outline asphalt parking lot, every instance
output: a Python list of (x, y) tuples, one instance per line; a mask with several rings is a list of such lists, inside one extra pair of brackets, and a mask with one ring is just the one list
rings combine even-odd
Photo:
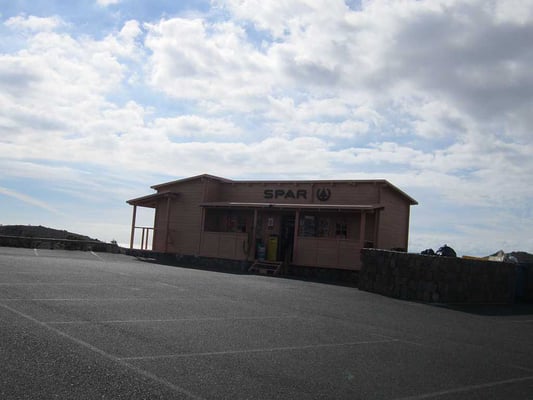
[(5, 399), (430, 399), (533, 399), (533, 308), (530, 304), (511, 307), (446, 307), (396, 300), (346, 287), (272, 277), (227, 274), (146, 263), (127, 256), (101, 253), (6, 248), (0, 246), (0, 398)]

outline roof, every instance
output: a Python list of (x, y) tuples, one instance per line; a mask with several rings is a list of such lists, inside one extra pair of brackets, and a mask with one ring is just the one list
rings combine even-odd
[(208, 174), (200, 174), (202, 175), (198, 175), (186, 178), (176, 180), (158, 184), (151, 186), (151, 188), (156, 189), (156, 190), (162, 187), (177, 184), (205, 178), (209, 179), (216, 180), (226, 183), (233, 183), (234, 181), (224, 178)]
[(416, 200), (388, 181), (384, 179), (358, 179), (349, 180), (351, 179), (337, 180), (332, 179), (310, 180), (233, 180), (209, 174), (202, 174), (194, 176), (159, 184), (151, 186), (152, 189), (159, 190), (167, 186), (196, 180), (207, 179), (216, 180), (223, 183), (232, 184), (281, 184), (285, 183), (304, 184), (332, 184), (345, 183), (349, 184), (366, 183), (380, 183), (394, 190), (408, 201), (411, 205), (415, 205), (419, 204)]
[(131, 205), (135, 205), (144, 207), (155, 208), (159, 199), (164, 198), (175, 197), (180, 194), (176, 192), (167, 191), (165, 192), (161, 192), (129, 200), (126, 202)]
[(316, 210), (348, 211), (370, 211), (384, 208), (383, 206), (377, 205), (350, 205), (342, 204), (344, 205), (326, 204), (303, 204), (295, 203), (297, 204), (285, 203), (265, 203), (243, 202), (206, 202), (199, 205), (208, 208), (238, 208), (259, 209), (266, 208), (285, 209)]

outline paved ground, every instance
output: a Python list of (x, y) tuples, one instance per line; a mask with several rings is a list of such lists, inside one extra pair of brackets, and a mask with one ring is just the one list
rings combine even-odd
[(15, 399), (297, 399), (533, 399), (533, 306), (453, 309), (391, 299), (352, 288), (268, 277), (225, 274), (144, 263), (125, 256), (99, 253), (0, 248), (0, 399)]

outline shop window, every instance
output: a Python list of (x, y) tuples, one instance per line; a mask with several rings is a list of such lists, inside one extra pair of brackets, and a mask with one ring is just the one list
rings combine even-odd
[(227, 210), (206, 210), (205, 223), (204, 227), (205, 231), (218, 232), (241, 232), (245, 233), (247, 230), (247, 214), (241, 211)]
[(312, 237), (316, 236), (316, 217), (313, 215), (303, 215), (300, 219), (299, 231), (299, 235), (305, 237)]
[(346, 222), (336, 222), (335, 235), (336, 238), (345, 239), (348, 237), (348, 231)]
[(347, 239), (348, 235), (348, 224), (344, 216), (340, 217), (336, 214), (328, 213), (318, 213), (314, 214), (305, 214), (300, 217), (299, 226), (299, 236), (308, 237), (333, 238)]
[(317, 235), (317, 237), (329, 237), (330, 235), (330, 219), (326, 217), (320, 217), (319, 220)]
[(246, 220), (245, 216), (240, 213), (236, 212), (229, 212), (226, 216), (225, 227), (224, 232), (246, 232)]

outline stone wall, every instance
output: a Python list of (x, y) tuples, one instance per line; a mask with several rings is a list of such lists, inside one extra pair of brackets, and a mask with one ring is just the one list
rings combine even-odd
[(75, 250), (116, 253), (120, 252), (120, 248), (115, 244), (108, 243), (90, 240), (82, 240), (62, 239), (50, 238), (24, 237), (0, 235), (0, 246), (9, 247), (29, 248), (38, 249), (69, 250)]
[(533, 302), (533, 263), (524, 263), (519, 265), (518, 269), (517, 290), (517, 296), (518, 300), (526, 302)]
[(488, 261), (414, 254), (372, 249), (362, 249), (361, 254), (362, 265), (359, 277), (359, 289), (403, 299), (445, 303), (513, 303), (515, 299), (516, 273), (516, 266), (512, 264)]
[(186, 268), (194, 268), (206, 270), (211, 270), (223, 272), (239, 273), (243, 273), (247, 272), (251, 265), (251, 262), (242, 260), (232, 260), (179, 254), (175, 253), (169, 253), (157, 252), (149, 250), (133, 249), (124, 249), (126, 255), (133, 256), (145, 261), (161, 263), (167, 265), (178, 266)]

